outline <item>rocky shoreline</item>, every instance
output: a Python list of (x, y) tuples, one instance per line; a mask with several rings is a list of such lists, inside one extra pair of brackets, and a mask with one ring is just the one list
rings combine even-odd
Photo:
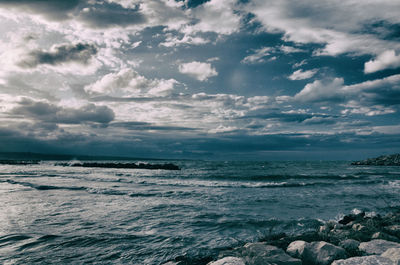
[(393, 154), (391, 155), (384, 155), (374, 158), (370, 158), (365, 160), (352, 162), (351, 165), (363, 165), (382, 166), (400, 166), (400, 154)]
[[(330, 221), (323, 223), (319, 228), (314, 231), (294, 236), (284, 234), (272, 235), (265, 238), (262, 242), (248, 243), (243, 246), (232, 249), (221, 251), (218, 256), (212, 261), (208, 261), (203, 264), (210, 265), (303, 265), (357, 265), (361, 264), (368, 265), (378, 264), (385, 265), (400, 265), (400, 209), (397, 209), (383, 216), (374, 214), (367, 214), (363, 212), (347, 215), (338, 221)], [(163, 265), (185, 265), (190, 263), (175, 260), (166, 263)]]

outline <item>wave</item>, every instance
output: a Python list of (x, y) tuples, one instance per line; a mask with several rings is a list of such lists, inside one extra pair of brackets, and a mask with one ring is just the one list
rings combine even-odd
[(244, 180), (249, 181), (278, 180), (301, 179), (306, 179), (304, 180), (313, 179), (317, 179), (324, 180), (322, 179), (331, 180), (346, 180), (359, 179), (363, 177), (364, 176), (348, 174), (349, 175), (313, 175), (299, 174), (295, 175), (285, 174), (273, 174), (269, 175), (265, 175), (243, 176), (237, 176), (217, 175), (213, 175), (205, 177), (208, 179), (225, 180)]

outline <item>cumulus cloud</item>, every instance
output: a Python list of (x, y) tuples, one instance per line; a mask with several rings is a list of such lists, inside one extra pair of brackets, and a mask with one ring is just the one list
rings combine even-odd
[(196, 61), (192, 61), (194, 62), (184, 63), (180, 64), (178, 69), (180, 73), (188, 75), (200, 81), (204, 81), (208, 80), (208, 78), (219, 75), (218, 74), (218, 73), (214, 67), (209, 63), (205, 63)]
[(89, 104), (81, 107), (82, 108), (69, 108), (61, 107), (45, 101), (37, 101), (28, 98), (24, 98), (18, 102), (18, 105), (9, 112), (14, 115), (21, 115), (25, 118), (30, 118), (41, 121), (60, 124), (78, 124), (90, 122), (106, 124), (112, 121), (115, 116), (113, 110), (106, 106), (97, 106), (93, 104)]
[(57, 65), (65, 63), (74, 62), (82, 64), (87, 65), (91, 59), (96, 54), (98, 50), (94, 45), (81, 43), (75, 44), (65, 44), (54, 46), (48, 51), (38, 50), (32, 51), (28, 54), (28, 58), (26, 58), (19, 63), (20, 66), (29, 68), (33, 68), (37, 66), (42, 64), (53, 65)]
[(170, 94), (178, 83), (175, 79), (148, 79), (137, 72), (130, 68), (123, 68), (118, 72), (110, 73), (105, 75), (96, 82), (85, 87), (85, 91), (92, 94), (116, 96), (116, 97), (131, 96), (142, 96), (146, 95), (159, 96), (164, 96)]
[(375, 72), (380, 71), (386, 69), (394, 69), (400, 67), (400, 54), (396, 55), (395, 51), (393, 50), (389, 50), (382, 53), (376, 57), (376, 59), (371, 60), (365, 63), (364, 67), (364, 71), (366, 74)]
[(334, 56), (345, 53), (362, 54), (379, 54), (388, 49), (400, 49), (400, 43), (384, 38), (378, 34), (370, 34), (369, 31), (365, 31), (365, 27), (376, 21), (385, 21), (387, 25), (394, 25), (400, 23), (400, 19), (396, 12), (400, 7), (400, 3), (391, 1), (381, 1), (355, 2), (351, 0), (339, 1), (333, 1), (328, 4), (315, 0), (295, 2), (289, 0), (277, 1), (254, 0), (244, 7), (245, 9), (255, 15), (256, 20), (260, 22), (265, 30), (271, 33), (284, 33), (283, 40), (298, 43), (314, 43), (322, 45), (322, 48), (317, 48), (313, 51), (315, 55), (329, 55)]
[(238, 31), (240, 28), (241, 15), (235, 11), (236, 0), (211, 0), (190, 10), (191, 17), (192, 16), (199, 21), (193, 25), (188, 25), (181, 31), (192, 34), (198, 32), (214, 32), (220, 34), (229, 35)]
[(340, 100), (341, 96), (338, 92), (342, 87), (345, 81), (341, 78), (334, 78), (333, 80), (325, 81), (317, 80), (312, 83), (307, 84), (301, 91), (294, 96), (294, 99), (305, 102), (314, 102), (333, 101)]
[(287, 101), (295, 100), (295, 101), (311, 103), (320, 103), (324, 102), (337, 103), (345, 109), (341, 113), (363, 114), (370, 116), (395, 113), (400, 103), (398, 99), (400, 96), (400, 87), (398, 83), (400, 80), (400, 75), (393, 75), (385, 78), (348, 85), (344, 85), (344, 80), (341, 78), (336, 78), (329, 80), (316, 80), (313, 82), (308, 84), (298, 93), (293, 97), (288, 97)]
[(308, 79), (314, 76), (318, 71), (318, 69), (313, 69), (304, 71), (301, 69), (294, 71), (289, 77), (288, 75), (288, 79), (293, 80), (301, 80)]

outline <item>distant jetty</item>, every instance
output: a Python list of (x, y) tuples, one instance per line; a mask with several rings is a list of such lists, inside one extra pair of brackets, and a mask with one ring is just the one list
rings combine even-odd
[(385, 155), (374, 158), (370, 158), (365, 160), (352, 162), (351, 165), (362, 165), (381, 166), (400, 166), (400, 154), (394, 154), (392, 155)]
[(0, 165), (26, 165), (39, 164), (40, 162), (40, 160), (0, 160)]
[(77, 163), (56, 163), (57, 166), (81, 167), (105, 168), (115, 168), (136, 169), (148, 169), (155, 170), (159, 169), (166, 170), (180, 170), (180, 167), (176, 165), (171, 163), (159, 164), (135, 163), (109, 163), (87, 162), (79, 162)]

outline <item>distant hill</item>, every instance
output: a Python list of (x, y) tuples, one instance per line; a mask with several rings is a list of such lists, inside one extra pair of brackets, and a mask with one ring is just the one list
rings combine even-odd
[(80, 160), (143, 160), (163, 160), (165, 159), (160, 159), (138, 158), (129, 157), (109, 156), (89, 156), (85, 155), (65, 154), (46, 154), (42, 153), (24, 152), (0, 152), (0, 160), (75, 160), (73, 159)]
[(394, 154), (390, 155), (385, 155), (374, 158), (370, 158), (365, 160), (352, 162), (351, 164), (354, 165), (364, 165), (383, 166), (400, 166), (400, 154)]

